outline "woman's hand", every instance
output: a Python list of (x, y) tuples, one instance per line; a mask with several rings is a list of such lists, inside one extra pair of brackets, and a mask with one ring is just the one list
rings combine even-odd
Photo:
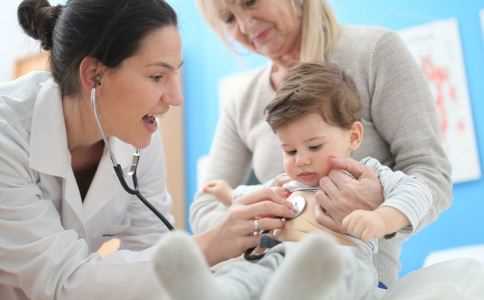
[(330, 159), (331, 171), (327, 177), (323, 177), (320, 181), (320, 185), (321, 191), (318, 191), (315, 196), (319, 205), (315, 213), (318, 221), (321, 225), (338, 232), (345, 232), (341, 224), (343, 219), (353, 211), (358, 209), (367, 210), (375, 210), (383, 201), (383, 189), (379, 180), (374, 171), (364, 166), (357, 161), (350, 158), (333, 158)]
[(294, 215), (291, 204), (286, 200), (288, 194), (284, 189), (277, 187), (263, 189), (241, 197), (232, 203), (223, 222), (210, 231), (195, 237), (206, 257), (209, 264), (213, 265), (224, 260), (232, 258), (240, 255), (249, 248), (256, 247), (259, 241), (260, 237), (257, 233), (264, 230), (269, 230), (280, 229), (284, 226), (284, 222), (283, 218), (292, 218)]

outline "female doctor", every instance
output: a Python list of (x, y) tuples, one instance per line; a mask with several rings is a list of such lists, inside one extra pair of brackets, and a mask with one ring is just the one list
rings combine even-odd
[[(176, 14), (168, 4), (161, 0), (71, 0), (64, 6), (52, 6), (45, 0), (23, 0), (18, 9), (19, 22), (27, 34), (40, 41), (43, 48), (50, 51), (50, 72), (32, 73), (12, 82), (0, 84), (0, 299), (104, 299), (166, 299), (152, 269), (158, 257), (163, 255), (164, 240), (160, 239), (167, 228), (136, 197), (125, 192), (115, 175), (112, 163), (119, 163), (126, 174), (129, 170), (132, 153), (139, 149), (141, 156), (137, 170), (139, 190), (148, 201), (171, 221), (169, 196), (166, 190), (162, 149), (155, 117), (182, 103), (180, 82), (181, 50)], [(194, 237), (210, 265), (238, 255), (258, 242), (253, 234), (255, 217), (268, 229), (280, 228), (282, 224), (278, 217), (291, 217), (291, 211), (279, 191), (267, 189), (244, 198), (230, 212), (219, 226)], [(114, 237), (121, 239), (121, 250), (103, 258), (95, 252), (103, 242)]]

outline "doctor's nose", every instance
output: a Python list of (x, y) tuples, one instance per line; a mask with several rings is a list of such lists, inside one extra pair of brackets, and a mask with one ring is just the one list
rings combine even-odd
[(183, 95), (181, 81), (180, 76), (173, 76), (169, 82), (167, 84), (163, 97), (162, 101), (172, 106), (180, 106), (183, 102)]

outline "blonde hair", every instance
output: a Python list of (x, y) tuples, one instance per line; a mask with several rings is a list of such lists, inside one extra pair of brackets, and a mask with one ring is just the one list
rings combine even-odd
[(283, 81), (274, 98), (265, 110), (266, 116), (266, 120), (274, 131), (308, 114), (313, 113), (319, 114), (325, 122), (331, 125), (346, 129), (350, 129), (354, 122), (359, 121), (361, 117), (361, 104), (359, 95), (354, 81), (343, 71), (337, 65), (328, 63), (324, 64), (316, 63), (300, 63), (289, 70), (287, 75)]
[[(301, 10), (302, 14), (302, 36), (300, 58), (300, 62), (325, 62), (329, 54), (335, 46), (339, 33), (340, 29), (334, 14), (326, 0), (284, 0), (291, 2), (294, 9)], [(215, 0), (196, 0), (200, 10), (211, 27), (221, 38), (228, 45), (227, 39), (221, 27), (221, 23), (219, 19)]]
[(335, 46), (339, 33), (339, 26), (333, 12), (325, 0), (303, 0), (302, 29), (302, 37), (300, 59), (301, 62), (325, 62), (329, 54)]

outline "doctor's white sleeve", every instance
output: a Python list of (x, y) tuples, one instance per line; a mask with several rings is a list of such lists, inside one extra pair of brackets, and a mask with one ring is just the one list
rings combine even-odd
[(76, 231), (63, 228), (59, 214), (52, 200), (45, 198), (37, 183), (38, 179), (28, 166), (28, 146), (23, 134), (4, 122), (0, 122), (1, 135), (0, 140), (1, 149), (0, 154), (0, 299), (11, 299), (11, 295), (21, 295), (16, 299), (59, 300), (101, 299), (103, 300), (166, 299), (153, 271), (153, 253), (156, 247), (139, 252), (131, 252), (119, 251), (112, 255), (104, 258), (89, 250), (86, 241), (80, 238)]

